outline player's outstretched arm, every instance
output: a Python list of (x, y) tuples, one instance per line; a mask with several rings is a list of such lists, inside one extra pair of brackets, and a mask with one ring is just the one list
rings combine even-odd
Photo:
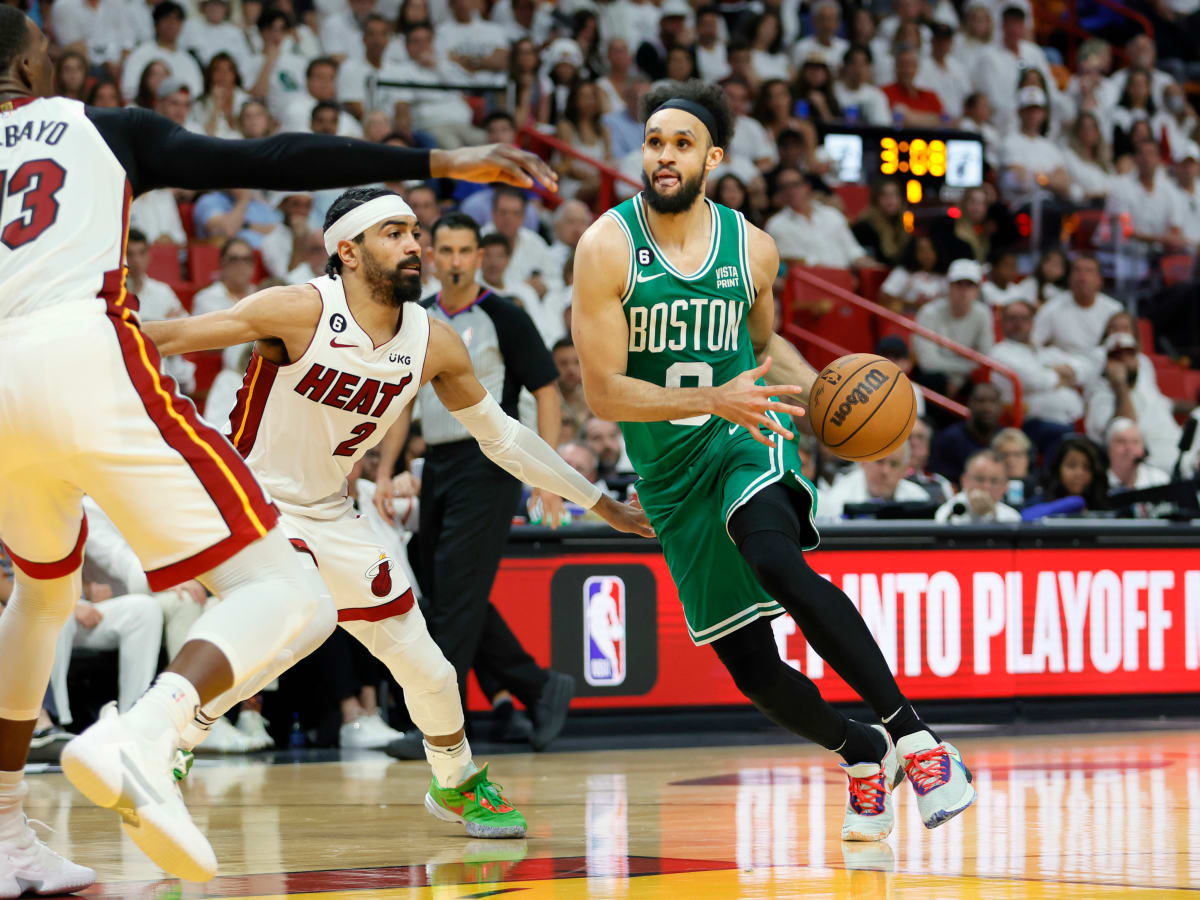
[(809, 393), (818, 373), (807, 362), (791, 342), (774, 330), (774, 306), (773, 286), (779, 267), (779, 256), (774, 240), (762, 230), (747, 223), (750, 265), (757, 290), (755, 301), (746, 320), (757, 360), (760, 364), (769, 357), (774, 363), (762, 377), (772, 386), (797, 385), (801, 387), (800, 391), (783, 391), (806, 404)]
[(528, 484), (565, 498), (587, 509), (593, 509), (616, 529), (648, 537), (653, 536), (653, 530), (641, 509), (616, 501), (604, 494), (561, 458), (558, 453), (532, 431), (507, 415), (477, 379), (466, 348), (458, 334), (446, 324), (431, 319), (429, 345), (422, 382), (432, 381), (434, 389), (443, 404), (478, 442), (485, 455), (506, 471)]
[(306, 284), (269, 288), (246, 297), (229, 309), (193, 316), (145, 323), (141, 328), (164, 356), (203, 350), (219, 349), (260, 340), (275, 339), (283, 342), (289, 360), (298, 359), (304, 352), (316, 329), (322, 308), (320, 297), (315, 289)]
[(160, 187), (176, 187), (196, 190), (242, 188), (310, 190), (353, 186), (371, 182), (447, 177), (480, 182), (500, 181), (520, 187), (531, 187), (535, 179), (554, 191), (557, 182), (555, 172), (539, 157), (506, 144), (433, 151), (396, 147), (336, 136), (290, 133), (254, 140), (226, 140), (197, 135), (148, 110), (89, 108), (88, 114), (128, 173), (135, 195)]
[(612, 421), (663, 421), (711, 413), (748, 429), (750, 434), (764, 443), (770, 443), (758, 430), (761, 425), (789, 439), (793, 436), (765, 414), (767, 410), (800, 414), (804, 412), (772, 399), (771, 393), (797, 393), (804, 389), (799, 384), (772, 390), (754, 383), (767, 369), (760, 367), (719, 386), (690, 388), (660, 386), (627, 375), (629, 329), (621, 303), (628, 275), (629, 251), (627, 241), (617, 224), (604, 215), (583, 235), (576, 250), (572, 310), (572, 334), (581, 365), (585, 395), (589, 408), (599, 417)]

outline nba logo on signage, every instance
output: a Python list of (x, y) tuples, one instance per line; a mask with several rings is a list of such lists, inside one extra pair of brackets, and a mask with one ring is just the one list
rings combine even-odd
[(584, 613), (583, 620), (585, 665), (584, 673), (587, 684), (595, 686), (617, 686), (625, 681), (627, 668), (625, 624), (626, 588), (622, 578), (615, 576), (591, 576), (586, 579), (583, 586)]

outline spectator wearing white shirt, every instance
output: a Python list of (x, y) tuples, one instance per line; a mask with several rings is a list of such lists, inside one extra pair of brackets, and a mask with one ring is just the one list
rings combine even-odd
[[(919, 310), (916, 316), (917, 323), (957, 343), (986, 355), (993, 349), (994, 333), (992, 313), (978, 298), (982, 272), (980, 265), (973, 260), (957, 259), (950, 265), (947, 276), (949, 284), (947, 296), (930, 301)], [(955, 395), (967, 382), (978, 364), (924, 337), (913, 336), (913, 349), (923, 384)]]
[(1184, 240), (1191, 246), (1200, 246), (1200, 180), (1197, 176), (1200, 172), (1200, 147), (1193, 141), (1188, 141), (1183, 148), (1176, 154), (1178, 161), (1175, 167), (1175, 175), (1179, 193), (1179, 224)]
[(1145, 462), (1146, 450), (1140, 427), (1136, 421), (1118, 416), (1109, 425), (1107, 432), (1107, 450), (1109, 458), (1109, 479), (1110, 493), (1123, 490), (1137, 490), (1164, 485), (1170, 482), (1170, 476), (1162, 469)]
[(222, 245), (220, 253), (220, 268), (218, 277), (212, 284), (196, 293), (193, 300), (192, 313), (198, 315), (231, 308), (236, 303), (256, 290), (252, 278), (255, 271), (256, 259), (251, 246), (242, 238), (231, 238)]
[(961, 111), (961, 117), (958, 122), (958, 128), (978, 134), (982, 137), (985, 163), (994, 168), (999, 168), (1002, 143), (1000, 133), (992, 123), (993, 111), (987, 94), (981, 91), (974, 91), (965, 98)]
[(1019, 281), (1017, 254), (1011, 250), (1003, 250), (996, 255), (992, 264), (988, 279), (981, 286), (981, 297), (987, 305), (994, 308), (1001, 307), (1016, 300), (1025, 300), (1033, 304), (1036, 287), (1034, 281), (1028, 278)]
[(364, 21), (361, 34), (362, 52), (355, 57), (346, 59), (338, 68), (337, 95), (350, 113), (362, 119), (371, 110), (384, 110), (390, 119), (394, 117), (396, 103), (404, 98), (400, 89), (384, 87), (378, 84), (379, 80), (402, 80), (398, 67), (389, 57), (389, 50), (393, 42), (392, 22), (373, 12)]
[(1044, 187), (1060, 197), (1068, 197), (1071, 193), (1071, 183), (1064, 154), (1057, 143), (1046, 137), (1048, 121), (1047, 96), (1043, 89), (1034, 85), (1028, 85), (1016, 91), (1019, 121), (1019, 127), (1005, 138), (1001, 156), (1005, 169), (1002, 182), (1010, 198), (1021, 199)]
[(323, 19), (320, 29), (320, 37), (322, 48), (325, 54), (333, 58), (340, 64), (350, 60), (361, 60), (364, 52), (363, 43), (364, 28), (368, 18), (375, 10), (376, 0), (346, 0), (342, 10)]
[(839, 210), (814, 200), (813, 184), (797, 168), (785, 168), (777, 174), (776, 183), (788, 205), (767, 221), (765, 230), (775, 240), (781, 259), (791, 263), (845, 269), (877, 265), (856, 240), (844, 215)]
[(50, 8), (50, 20), (57, 43), (64, 48), (80, 44), (92, 66), (106, 65), (115, 75), (119, 70), (124, 54), (135, 46), (136, 38), (126, 12), (126, 3), (121, 0), (57, 0)]
[[(500, 295), (516, 301), (531, 317), (546, 342), (546, 334), (538, 320), (541, 303), (536, 291), (527, 284), (506, 278), (506, 274), (511, 258), (511, 250), (509, 241), (505, 236), (496, 232), (480, 236), (481, 260), (477, 276), (480, 283)], [(556, 334), (552, 340), (562, 335)]]
[(1136, 145), (1134, 155), (1135, 171), (1114, 180), (1106, 207), (1109, 214), (1129, 217), (1133, 231), (1133, 238), (1149, 244), (1161, 244), (1171, 248), (1181, 246), (1184, 242), (1181, 226), (1183, 209), (1180, 202), (1179, 192), (1161, 166), (1159, 145), (1151, 140), (1143, 140)]
[(138, 45), (125, 59), (121, 84), (121, 92), (127, 103), (132, 101), (138, 90), (138, 83), (143, 71), (150, 62), (157, 60), (163, 62), (168, 68), (172, 76), (186, 84), (193, 98), (200, 96), (203, 90), (203, 74), (198, 63), (180, 44), (179, 39), (185, 16), (183, 8), (172, 0), (164, 0), (154, 7), (153, 16), (155, 32), (155, 42)]
[(265, 270), (273, 277), (282, 278), (303, 261), (305, 240), (310, 231), (314, 230), (309, 223), (313, 203), (311, 195), (304, 192), (279, 191), (271, 195), (268, 200), (268, 205), (274, 207), (282, 215), (282, 221), (263, 236), (260, 249)]
[[(491, 7), (489, 18), (492, 22), (506, 28), (510, 37), (513, 42), (523, 39), (529, 39), (539, 46), (543, 45), (549, 40), (556, 25), (554, 14), (555, 4), (542, 0), (498, 0)], [(565, 4), (562, 11), (567, 11)]]
[(164, 188), (148, 192), (140, 196), (133, 201), (130, 208), (131, 226), (144, 233), (150, 243), (169, 243), (182, 246), (187, 244), (187, 236), (180, 215), (175, 190)]
[(818, 0), (811, 9), (812, 34), (796, 42), (791, 50), (791, 59), (793, 67), (798, 70), (814, 51), (819, 51), (829, 66), (835, 71), (841, 67), (844, 55), (849, 47), (849, 41), (837, 35), (841, 25), (841, 5), (835, 0)]
[(1101, 378), (1088, 396), (1085, 423), (1086, 432), (1093, 440), (1103, 441), (1108, 427), (1116, 418), (1127, 418), (1137, 423), (1146, 440), (1148, 462), (1164, 470), (1172, 467), (1178, 454), (1179, 427), (1173, 416), (1173, 404), (1159, 390), (1157, 385), (1139, 377), (1139, 348), (1136, 336), (1122, 332), (1109, 334), (1103, 345), (1106, 355), (1106, 362)]
[(494, 188), (492, 211), (492, 223), (482, 229), (483, 234), (498, 232), (508, 239), (513, 249), (512, 256), (505, 277), (506, 283), (521, 282), (530, 282), (541, 297), (550, 284), (557, 280), (553, 258), (548, 244), (539, 234), (523, 225), (528, 199), (524, 192), (511, 186), (499, 185)]
[(328, 253), (324, 250), (323, 235), (320, 229), (310, 228), (304, 238), (302, 245), (302, 257), (300, 263), (286, 274), (284, 281), (289, 284), (305, 283), (325, 274), (325, 264), (328, 260)]
[[(1079, 387), (1088, 380), (1090, 367), (1057, 347), (1035, 345), (1032, 340), (1034, 305), (1026, 300), (1016, 300), (1003, 307), (1000, 313), (1003, 337), (991, 350), (990, 357), (1015, 372), (1020, 381), (1026, 418), (1050, 422), (1071, 427), (1084, 416), (1084, 401)], [(1011, 380), (994, 371), (990, 379), (1000, 392), (1002, 401), (1007, 407), (1013, 403), (1014, 395)]]
[(625, 104), (626, 94), (637, 72), (629, 46), (623, 38), (615, 37), (608, 40), (606, 51), (608, 70), (607, 74), (596, 82), (606, 97), (609, 114), (621, 110)]
[(895, 311), (913, 314), (922, 306), (929, 301), (946, 295), (948, 290), (945, 267), (941, 262), (935, 243), (928, 235), (916, 235), (906, 245), (898, 265), (893, 269), (880, 287), (880, 301)]
[[(187, 316), (187, 312), (170, 286), (147, 275), (150, 253), (149, 245), (144, 234), (131, 227), (127, 238), (126, 261), (128, 272), (126, 281), (129, 292), (139, 299), (139, 318), (144, 322)], [(162, 372), (176, 381), (184, 393), (190, 393), (194, 388), (195, 365), (181, 356), (167, 356), (162, 361)]]
[(696, 41), (694, 48), (699, 76), (702, 80), (713, 82), (722, 80), (730, 74), (726, 43), (723, 36), (724, 21), (717, 6), (705, 6), (696, 12)]
[(242, 29), (230, 20), (230, 0), (202, 0), (199, 4), (200, 17), (191, 17), (184, 23), (179, 40), (180, 46), (194, 55), (202, 66), (207, 66), (217, 53), (226, 53), (233, 57), (240, 69), (246, 68), (251, 53)]
[(844, 517), (845, 507), (852, 504), (906, 502), (928, 502), (931, 496), (925, 489), (904, 477), (909, 465), (910, 450), (907, 441), (899, 450), (881, 459), (860, 463), (854, 468), (836, 479), (828, 491), (823, 493), (817, 513), (818, 519), (835, 521)]
[(550, 254), (556, 272), (560, 271), (575, 250), (583, 234), (594, 219), (591, 209), (587, 204), (577, 200), (570, 200), (561, 204), (554, 212), (552, 219), (554, 240), (550, 247)]
[(1094, 257), (1084, 255), (1076, 258), (1072, 263), (1069, 279), (1069, 294), (1052, 299), (1039, 308), (1034, 318), (1032, 340), (1036, 346), (1054, 346), (1085, 363), (1099, 344), (1110, 318), (1124, 309), (1119, 302), (1101, 293), (1102, 280), (1098, 263)]
[(992, 449), (976, 451), (968, 458), (961, 477), (961, 491), (948, 499), (935, 513), (935, 522), (951, 524), (968, 524), (988, 522), (1013, 523), (1022, 521), (1020, 513), (1003, 502), (1008, 485), (1008, 479), (1004, 462)]
[[(726, 149), (726, 159), (732, 157), (749, 161), (760, 171), (770, 170), (779, 160), (776, 147), (761, 122), (749, 115), (751, 108), (751, 89), (749, 83), (739, 78), (731, 77), (722, 83), (735, 119), (734, 135)], [(640, 147), (638, 147), (636, 170), (641, 171)]]
[(303, 96), (309, 59), (295, 51), (294, 20), (281, 10), (272, 8), (262, 13), (258, 20), (257, 27), (262, 44), (261, 54), (253, 59), (249, 65), (252, 70), (243, 73), (247, 83), (252, 85), (248, 91), (255, 97), (265, 97), (269, 111), (277, 120), (282, 118), (292, 97)]
[[(281, 130), (287, 132), (311, 132), (311, 122), (314, 109), (319, 102), (337, 103), (337, 83), (338, 63), (330, 57), (318, 57), (308, 64), (305, 71), (306, 91), (294, 95), (288, 99), (281, 121)], [(343, 137), (362, 137), (361, 126), (355, 118), (344, 110), (339, 110), (337, 134)]]
[[(409, 120), (413, 129), (429, 135), (439, 147), (452, 149), (466, 145), (483, 143), (484, 133), (472, 124), (473, 111), (461, 92), (456, 90), (402, 88), (398, 96), (408, 104)], [(426, 23), (419, 23), (409, 27), (404, 40), (410, 60), (394, 68), (399, 80), (433, 85), (462, 80), (462, 74), (456, 72), (454, 66), (440, 59), (434, 48), (434, 37), (432, 27)]]
[(238, 113), (251, 98), (243, 88), (236, 59), (222, 50), (212, 57), (205, 69), (205, 92), (194, 105), (192, 111), (192, 122), (195, 127), (211, 137), (226, 139), (237, 139), (241, 137), (238, 127)]
[(842, 56), (842, 67), (840, 76), (833, 86), (834, 94), (844, 114), (849, 115), (851, 110), (857, 110), (858, 119), (869, 125), (888, 125), (892, 121), (889, 101), (881, 89), (871, 82), (872, 64), (872, 54), (868, 48), (860, 46), (850, 46)]
[(1157, 68), (1157, 52), (1153, 39), (1140, 32), (1128, 41), (1124, 48), (1130, 65), (1117, 71), (1107, 79), (1102, 90), (1103, 101), (1107, 107), (1115, 107), (1119, 99), (1125, 91), (1130, 73), (1138, 68), (1144, 70), (1150, 74), (1150, 95), (1157, 106), (1163, 106), (1165, 87), (1175, 81), (1169, 74)]
[(451, 18), (438, 24), (437, 49), (443, 61), (456, 67), (458, 78), (469, 83), (482, 86), (503, 85), (508, 66), (510, 40), (507, 31), (503, 26), (483, 19), (479, 13), (479, 0), (449, 0)]
[(1022, 70), (1032, 68), (1041, 72), (1045, 84), (1052, 95), (1046, 105), (1052, 105), (1057, 91), (1045, 54), (1041, 47), (1027, 39), (1027, 18), (1025, 10), (1018, 6), (1006, 5), (1001, 14), (1001, 41), (980, 54), (974, 66), (967, 69), (972, 75), (974, 87), (987, 93), (995, 112), (994, 122), (1002, 133), (1014, 130), (1017, 123), (1017, 88)]
[(1072, 198), (1078, 201), (1098, 202), (1107, 199), (1117, 177), (1113, 165), (1111, 148), (1105, 137), (1095, 114), (1084, 111), (1077, 115), (1071, 127), (1065, 154), (1065, 165), (1072, 184)]
[(930, 55), (921, 59), (915, 82), (917, 87), (932, 91), (938, 95), (947, 116), (953, 118), (962, 110), (963, 104), (971, 89), (970, 77), (959, 61), (951, 55), (954, 33), (952, 28), (942, 23), (934, 23)]

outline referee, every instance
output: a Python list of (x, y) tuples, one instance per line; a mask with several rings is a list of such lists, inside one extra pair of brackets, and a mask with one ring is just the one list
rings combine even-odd
[[(427, 445), (420, 492), (421, 577), (432, 635), (456, 670), (465, 712), (467, 674), (474, 667), (486, 689), (505, 688), (529, 709), (534, 728), (530, 740), (535, 750), (543, 750), (562, 729), (575, 685), (571, 676), (541, 668), (521, 645), (489, 598), (522, 489), (520, 482), (486, 458), (476, 442), (439, 401), (430, 384), (418, 393), (423, 433)], [(479, 226), (470, 216), (454, 211), (435, 222), (431, 235), (436, 273), (443, 289), (423, 302), (432, 318), (448, 323), (463, 338), (478, 379), (508, 414), (516, 418), (519, 392), (528, 389), (537, 402), (537, 432), (548, 445), (557, 447), (561, 421), (561, 405), (556, 385), (558, 369), (527, 312), (477, 282), (475, 276), (482, 260)], [(547, 521), (556, 521), (563, 513), (563, 499), (535, 489), (530, 504), (540, 500)], [(402, 434), (390, 435), (381, 445), (380, 473), (391, 473)], [(403, 740), (389, 748), (393, 755), (404, 756)]]

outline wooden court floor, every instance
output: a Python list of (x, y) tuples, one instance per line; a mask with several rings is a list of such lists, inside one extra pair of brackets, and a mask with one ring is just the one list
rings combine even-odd
[(368, 753), (337, 763), (273, 764), (252, 760), (196, 765), (185, 792), (194, 816), (213, 842), (222, 866), (219, 878), (203, 886), (166, 880), (120, 832), (115, 816), (89, 807), (58, 774), (32, 775), (29, 813), (55, 829), (48, 839), (55, 848), (97, 869), (102, 879), (85, 896), (129, 900), (180, 898), (486, 898), (863, 898), (1176, 897), (1200, 890), (1200, 731), (957, 740), (976, 777), (980, 800), (965, 815), (930, 833), (921, 826), (910, 787), (900, 786), (896, 832), (884, 844), (844, 845), (838, 838), (845, 799), (844, 778), (829, 755), (806, 746), (785, 746), (593, 752), (496, 757), (493, 774), (530, 820), (530, 836), (522, 841), (477, 841), (426, 815), (421, 804), (428, 777), (426, 766)]

